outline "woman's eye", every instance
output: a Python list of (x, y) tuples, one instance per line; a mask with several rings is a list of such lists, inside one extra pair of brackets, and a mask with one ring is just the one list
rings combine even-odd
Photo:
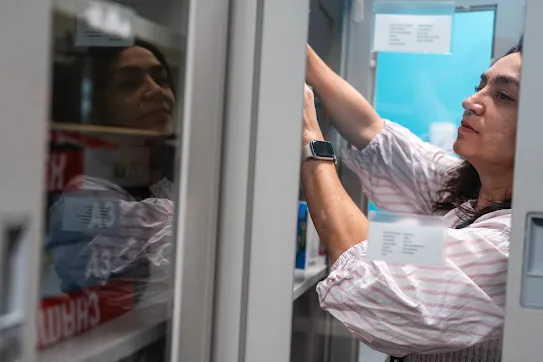
[(514, 99), (505, 93), (501, 92), (499, 92), (497, 98), (498, 96), (498, 99), (506, 101), (510, 101)]
[(479, 85), (474, 88), (475, 92), (478, 92), (482, 90), (483, 88), (483, 87)]
[(168, 80), (166, 76), (156, 76), (158, 77), (154, 77), (154, 80), (157, 84), (162, 86), (167, 84)]
[(167, 79), (165, 78), (160, 78), (156, 80), (157, 84), (161, 85), (161, 86), (166, 84), (167, 83)]
[(136, 79), (127, 79), (119, 82), (119, 86), (124, 89), (133, 89), (138, 87), (140, 82)]

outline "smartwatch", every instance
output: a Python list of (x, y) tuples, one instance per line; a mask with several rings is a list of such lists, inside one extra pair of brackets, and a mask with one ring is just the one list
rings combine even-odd
[(313, 159), (327, 161), (335, 163), (337, 162), (337, 160), (334, 149), (331, 143), (325, 141), (313, 140), (308, 144), (303, 147), (302, 154), (302, 162), (304, 162), (308, 159)]

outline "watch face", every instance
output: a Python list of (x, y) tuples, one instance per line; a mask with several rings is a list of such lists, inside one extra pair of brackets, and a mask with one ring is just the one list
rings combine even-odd
[(312, 146), (314, 153), (314, 155), (319, 157), (334, 158), (335, 156), (334, 150), (332, 145), (328, 142), (318, 141), (314, 141), (312, 142)]

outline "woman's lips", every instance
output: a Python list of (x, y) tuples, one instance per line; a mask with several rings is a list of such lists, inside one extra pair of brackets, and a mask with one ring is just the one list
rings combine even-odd
[(478, 133), (475, 129), (470, 126), (467, 122), (463, 121), (462, 120), (461, 125), (458, 130), (460, 131), (458, 132), (469, 133)]
[(162, 117), (171, 115), (171, 113), (168, 109), (164, 108), (160, 108), (151, 111), (145, 114), (145, 118), (149, 117), (162, 116)]

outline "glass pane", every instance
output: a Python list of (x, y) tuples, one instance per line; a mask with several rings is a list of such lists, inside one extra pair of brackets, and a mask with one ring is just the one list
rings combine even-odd
[(315, 286), (312, 284), (307, 291), (295, 300), (293, 306), (293, 313), (291, 347), (290, 362), (357, 362), (358, 341), (344, 325), (327, 312), (323, 311), (320, 306)]
[(168, 305), (172, 298), (174, 251), (172, 224), (174, 205), (172, 200), (176, 187), (174, 176), (181, 112), (178, 101), (183, 90), (177, 88), (184, 69), (183, 32), (180, 25), (184, 23), (183, 0), (163, 0), (159, 2), (128, 0), (115, 2), (56, 0), (54, 4), (53, 21), (51, 96), (47, 184), (45, 203), (47, 217), (42, 259), (41, 296), (37, 325), (39, 361), (165, 361), (167, 357), (169, 323), (171, 314)]
[[(343, 166), (356, 173), (368, 198), (384, 211), (403, 216), (389, 223), (381, 212), (362, 217), (350, 204), (326, 199), (336, 191), (324, 186), (321, 193), (309, 191), (305, 196), (329, 252), (339, 247), (337, 260), (327, 281), (319, 287), (321, 306), (346, 326), (363, 343), (358, 354), (360, 362), (395, 361), (438, 361), (501, 360), (506, 291), (510, 292), (511, 285), (506, 285), (510, 243), (512, 185), (515, 163), (517, 115), (519, 106), (521, 70), (525, 81), (522, 47), (521, 1), (500, 3), (496, 7), (464, 7), (455, 14), (451, 55), (406, 54), (412, 44), (438, 42), (444, 35), (428, 37), (434, 23), (441, 19), (422, 17), (417, 14), (407, 17), (389, 17), (391, 24), (381, 35), (393, 44), (404, 46), (403, 53), (378, 53), (374, 105), (379, 116), (389, 120), (383, 124), (359, 97), (349, 97), (349, 88), (324, 70), (312, 53), (308, 53), (308, 79), (328, 109), (331, 121), (356, 148), (341, 154)], [(323, 353), (333, 351), (327, 341), (313, 335), (329, 333), (326, 325), (310, 316), (311, 307), (295, 308), (293, 326), (293, 358), (304, 360), (309, 351), (301, 349), (300, 345), (313, 339), (318, 361)], [(362, 57), (371, 58), (369, 39), (365, 40), (356, 31), (368, 30), (349, 18), (353, 48), (349, 50), (348, 76), (366, 94), (366, 84), (360, 84), (369, 70), (359, 65)], [(302, 173), (304, 184), (329, 185), (318, 181), (317, 173)], [(345, 217), (332, 222), (329, 215), (338, 215), (348, 209), (353, 221)], [(370, 353), (365, 344), (382, 354)]]
[[(294, 280), (290, 362), (355, 362), (358, 342), (344, 326), (329, 313), (320, 308), (316, 285), (328, 275), (329, 261), (324, 245), (320, 241), (315, 227), (309, 214), (303, 187), (300, 188), (298, 211), (298, 225), (296, 245), (296, 258)], [(319, 56), (335, 71), (339, 71), (340, 63), (340, 51), (341, 47), (334, 43), (341, 39), (343, 6), (340, 1), (319, 2), (311, 1), (308, 43)], [(337, 136), (337, 132), (333, 126), (333, 118), (326, 108), (320, 94), (315, 92), (315, 107), (319, 124), (326, 140), (331, 142), (338, 155), (342, 146)]]
[[(462, 102), (465, 98), (472, 94), (481, 74), (489, 67), (492, 57), (494, 39), (495, 9), (478, 11), (458, 12), (454, 15), (452, 34), (452, 51), (450, 55), (392, 53), (378, 53), (374, 105), (376, 110), (382, 118), (393, 120), (406, 127), (422, 139), (440, 147), (453, 155), (452, 148), (463, 113)], [(374, 204), (369, 202), (369, 210), (377, 210)], [(394, 71), (401, 65), (402, 72)], [(396, 89), (392, 93), (389, 89)]]

